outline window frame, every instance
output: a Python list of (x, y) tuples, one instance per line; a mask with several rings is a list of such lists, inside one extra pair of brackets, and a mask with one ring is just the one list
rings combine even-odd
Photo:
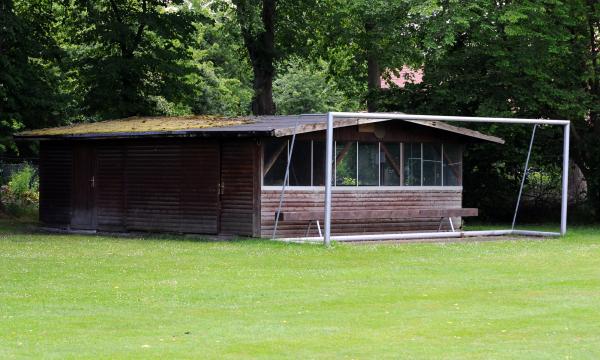
[[(333, 188), (340, 190), (359, 189), (371, 190), (376, 189), (384, 190), (401, 189), (421, 190), (438, 189), (458, 189), (462, 190), (463, 170), (463, 151), (462, 144), (459, 145), (460, 151), (460, 168), (461, 172), (459, 185), (446, 185), (444, 176), (445, 142), (431, 144), (441, 144), (441, 159), (440, 163), (441, 181), (441, 185), (423, 185), (423, 180), (424, 176), (423, 172), (424, 154), (423, 152), (424, 142), (395, 142), (391, 141), (361, 142), (357, 140), (343, 141), (345, 143), (352, 142), (355, 147), (356, 153), (355, 159), (356, 165), (355, 173), (356, 185), (337, 185), (337, 166), (336, 155), (333, 159)], [(378, 155), (377, 156), (377, 185), (359, 185), (358, 177), (359, 171), (359, 143), (377, 144)], [(382, 157), (381, 151), (382, 147), (382, 143), (391, 144), (398, 144), (400, 153), (400, 168), (402, 171), (400, 178), (399, 185), (381, 185), (382, 178), (381, 173), (382, 165), (381, 161)], [(405, 185), (405, 161), (404, 157), (406, 144), (416, 144), (420, 144), (420, 185)], [(297, 140), (310, 142), (310, 185), (290, 185), (289, 175), (285, 186), (289, 189), (307, 189), (324, 188), (324, 184), (315, 186), (314, 171), (315, 162), (314, 157), (315, 152), (314, 147), (319, 140)], [(274, 188), (281, 189), (283, 185), (265, 185), (265, 180), (264, 167), (266, 159), (266, 146), (262, 145), (261, 168), (261, 188)], [(279, 156), (285, 154), (286, 164), (290, 151), (290, 140), (286, 139), (286, 151), (282, 151)], [(334, 150), (337, 149), (338, 140), (334, 140)]]

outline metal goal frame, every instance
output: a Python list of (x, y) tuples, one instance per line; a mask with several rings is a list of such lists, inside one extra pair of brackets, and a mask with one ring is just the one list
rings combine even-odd
[[(422, 115), (392, 113), (329, 112), (327, 114), (325, 170), (324, 233), (322, 238), (325, 245), (330, 246), (332, 240), (337, 241), (372, 240), (452, 238), (458, 237), (481, 236), (518, 235), (543, 236), (561, 236), (566, 234), (567, 227), (568, 183), (570, 120), (536, 119), (512, 118), (478, 117), (454, 116)], [(489, 123), (515, 124), (551, 125), (563, 127), (563, 151), (561, 195), (561, 211), (560, 232), (551, 232), (516, 230), (514, 228), (506, 230), (463, 231), (398, 233), (359, 235), (331, 236), (332, 188), (333, 142), (334, 120), (337, 118), (377, 119), (394, 120), (408, 120), (431, 121)]]

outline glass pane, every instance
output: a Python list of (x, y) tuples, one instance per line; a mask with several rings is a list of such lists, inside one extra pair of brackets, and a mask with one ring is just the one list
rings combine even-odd
[(378, 169), (378, 143), (358, 143), (358, 186), (379, 186)]
[(311, 141), (296, 141), (292, 150), (292, 157), (290, 165), (289, 182), (290, 186), (311, 186)]
[(441, 160), (442, 156), (441, 151), (441, 144), (423, 144), (423, 186), (442, 186), (442, 164)]
[(336, 142), (336, 186), (355, 186), (357, 182), (356, 177), (356, 163), (357, 159), (356, 142)]
[(381, 143), (381, 151), (380, 158), (381, 164), (380, 169), (381, 175), (381, 186), (400, 186), (400, 175), (401, 171), (400, 166), (400, 143)]
[(462, 186), (462, 149), (460, 145), (454, 144), (444, 144), (444, 156), (443, 161), (444, 171), (443, 176), (444, 174), (444, 186)]
[(263, 171), (265, 172), (264, 181), (263, 180), (264, 185), (283, 185), (287, 160), (287, 140), (275, 139), (271, 140), (266, 140), (264, 146), (264, 158)]
[(421, 143), (408, 143), (403, 145), (404, 147), (404, 186), (421, 186)]
[(314, 141), (313, 144), (313, 186), (324, 186), (325, 172), (325, 142), (319, 141)]

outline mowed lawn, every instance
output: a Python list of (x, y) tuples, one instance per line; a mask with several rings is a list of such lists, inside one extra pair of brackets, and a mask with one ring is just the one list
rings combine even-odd
[(600, 358), (600, 229), (575, 227), (565, 239), (434, 244), (372, 245), (337, 244), (329, 250), (317, 245), (282, 244), (265, 241), (207, 242), (181, 237), (119, 238), (104, 236), (60, 235), (35, 233), (6, 222), (0, 223), (0, 358), (127, 358), (390, 358)]

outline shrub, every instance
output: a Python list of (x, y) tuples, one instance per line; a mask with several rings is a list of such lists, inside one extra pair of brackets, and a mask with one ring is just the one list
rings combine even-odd
[(0, 188), (1, 201), (4, 209), (9, 215), (21, 217), (22, 216), (34, 216), (38, 209), (39, 199), (39, 181), (36, 169), (27, 163), (18, 171), (12, 174), (8, 183)]

